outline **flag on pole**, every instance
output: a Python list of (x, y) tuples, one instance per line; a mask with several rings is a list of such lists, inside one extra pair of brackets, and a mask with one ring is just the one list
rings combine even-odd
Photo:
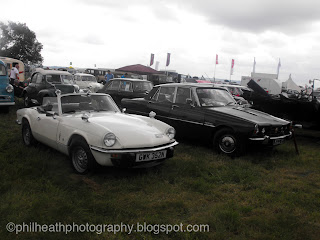
[(166, 66), (169, 66), (170, 62), (170, 57), (171, 53), (167, 53), (167, 57)]
[(279, 71), (281, 66), (280, 57), (279, 60), (277, 71), (277, 79), (279, 76)]
[(253, 69), (253, 73), (255, 73), (255, 68), (256, 64), (255, 57), (254, 58)]
[(218, 55), (216, 53), (216, 64), (218, 64)]
[(150, 66), (152, 66), (154, 62), (154, 55), (155, 54), (151, 53), (150, 64)]
[(233, 75), (234, 63), (234, 59), (232, 59), (231, 64), (230, 76), (231, 75)]

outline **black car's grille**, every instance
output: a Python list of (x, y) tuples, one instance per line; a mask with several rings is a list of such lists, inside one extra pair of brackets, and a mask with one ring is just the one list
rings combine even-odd
[(260, 134), (266, 135), (272, 137), (277, 137), (289, 134), (290, 130), (290, 126), (288, 125), (280, 125), (278, 126), (262, 127), (261, 126), (259, 130)]

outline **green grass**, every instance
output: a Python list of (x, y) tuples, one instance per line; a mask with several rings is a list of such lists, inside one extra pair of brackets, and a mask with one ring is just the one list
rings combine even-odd
[[(174, 158), (168, 160), (162, 165), (148, 169), (130, 169), (100, 168), (98, 172), (84, 176), (75, 174), (67, 157), (52, 149), (40, 144), (36, 147), (27, 148), (22, 143), (20, 126), (15, 124), (15, 112), (21, 105), (20, 101), (15, 108), (11, 109), (9, 114), (0, 114), (0, 239), (215, 239), (289, 239), (319, 239), (320, 227), (320, 132), (301, 130), (297, 131), (297, 141), (301, 155), (296, 155), (293, 141), (289, 141), (277, 148), (252, 150), (245, 156), (233, 159), (216, 153), (200, 144), (185, 142), (177, 146)], [(176, 232), (155, 234), (146, 232), (122, 233), (115, 234), (106, 232), (101, 234), (91, 233), (23, 233), (17, 234), (6, 231), (6, 225), (9, 221), (19, 224), (33, 222), (40, 224), (71, 223), (84, 224), (134, 224), (138, 223), (157, 224), (209, 224), (210, 232)]]

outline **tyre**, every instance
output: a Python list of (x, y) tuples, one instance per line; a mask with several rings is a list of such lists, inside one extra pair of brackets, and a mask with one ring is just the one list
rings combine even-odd
[(23, 96), (24, 102), (24, 107), (28, 108), (29, 107), (31, 106), (31, 103), (27, 93), (26, 92)]
[(239, 137), (235, 134), (233, 130), (225, 128), (224, 128), (217, 131), (214, 137), (214, 145), (217, 151), (226, 154), (230, 156), (238, 156), (242, 154), (244, 149), (244, 146), (241, 141)]
[(23, 120), (22, 125), (22, 139), (24, 144), (28, 147), (29, 147), (35, 144), (36, 141), (35, 140), (32, 134), (32, 132), (28, 121), (27, 120)]
[(72, 141), (70, 148), (70, 152), (71, 162), (74, 169), (77, 173), (81, 174), (85, 174), (95, 169), (97, 165), (97, 164), (94, 158), (88, 145), (84, 139), (77, 138), (77, 139)]

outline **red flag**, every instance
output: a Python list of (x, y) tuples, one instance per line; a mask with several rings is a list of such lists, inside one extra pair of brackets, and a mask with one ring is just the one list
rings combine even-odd
[(230, 75), (234, 74), (233, 73), (234, 65), (234, 60), (233, 58), (231, 64), (231, 68)]
[(218, 64), (218, 55), (216, 53), (216, 64)]
[(168, 53), (167, 52), (167, 57), (166, 66), (169, 66), (170, 62), (170, 55), (172, 54)]
[(150, 64), (150, 66), (152, 66), (154, 62), (154, 55), (155, 54), (151, 53)]

